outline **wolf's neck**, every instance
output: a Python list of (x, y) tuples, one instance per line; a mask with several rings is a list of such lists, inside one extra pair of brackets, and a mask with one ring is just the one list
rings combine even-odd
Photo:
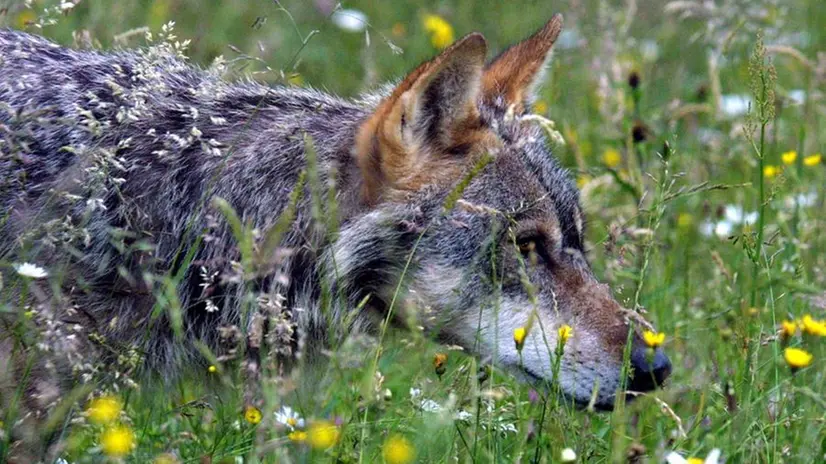
[[(352, 329), (359, 330), (362, 324), (361, 318), (349, 319), (346, 314), (354, 305), (351, 296), (339, 292), (350, 290), (327, 268), (335, 245), (335, 235), (342, 233), (364, 213), (360, 199), (361, 174), (353, 156), (353, 144), (361, 124), (369, 116), (380, 97), (368, 98), (361, 102), (351, 102), (317, 92), (294, 89), (267, 89), (257, 116), (251, 120), (250, 138), (240, 145), (244, 149), (233, 155), (226, 169), (230, 172), (240, 167), (247, 171), (237, 178), (258, 186), (253, 189), (236, 185), (233, 190), (216, 191), (216, 196), (233, 195), (230, 203), (263, 232), (273, 225), (284, 212), (295, 208), (294, 224), (278, 246), (291, 251), (284, 276), (289, 283), (278, 291), (286, 298), (285, 307), (292, 310), (298, 336), (308, 340), (329, 341)], [(291, 197), (303, 175), (303, 187), (297, 203)], [(247, 177), (251, 173), (266, 173), (266, 181)], [(317, 349), (319, 346), (305, 346), (305, 350)], [(228, 172), (224, 177), (235, 178), (234, 173)]]

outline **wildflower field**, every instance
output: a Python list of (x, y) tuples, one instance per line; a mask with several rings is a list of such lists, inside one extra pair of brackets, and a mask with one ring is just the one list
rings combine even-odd
[[(328, 361), (320, 371), (300, 366), (289, 372), (267, 372), (261, 383), (262, 401), (245, 399), (244, 370), (238, 360), (209, 357), (170, 380), (140, 372), (142, 353), (119, 346), (113, 365), (84, 366), (77, 387), (57, 400), (47, 424), (55, 433), (52, 462), (208, 463), (303, 462), (373, 463), (452, 462), (826, 463), (826, 233), (826, 92), (826, 9), (819, 0), (675, 0), (489, 1), (485, 0), (393, 1), (276, 0), (0, 1), (0, 26), (29, 31), (73, 47), (111, 49), (155, 46), (166, 42), (200, 67), (218, 69), (229, 80), (247, 77), (274, 85), (310, 87), (349, 97), (399, 78), (467, 32), (483, 32), (492, 54), (530, 35), (555, 13), (563, 13), (565, 24), (548, 71), (550, 77), (533, 109), (553, 132), (554, 153), (576, 178), (587, 217), (587, 245), (591, 267), (624, 307), (641, 313), (657, 330), (644, 333), (644, 342), (667, 352), (674, 369), (665, 386), (601, 413), (565, 402), (554, 385), (529, 385), (451, 345), (435, 343), (417, 324), (351, 337), (323, 352)], [(33, 350), (54, 351), (53, 336), (38, 321), (38, 308), (18, 303), (13, 282), (0, 283), (0, 312), (14, 315), (15, 327), (0, 326), (0, 336), (29, 338)], [(35, 289), (57, 284), (51, 270), (0, 253), (0, 270)], [(18, 411), (8, 397), (0, 414), (0, 463), (7, 458)], [(502, 334), (520, 348), (530, 326), (528, 321), (514, 332)], [(558, 331), (559, 352), (577, 329), (564, 325)]]

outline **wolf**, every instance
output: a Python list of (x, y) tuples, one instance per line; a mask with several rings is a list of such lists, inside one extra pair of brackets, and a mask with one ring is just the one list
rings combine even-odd
[[(670, 360), (660, 349), (650, 350), (640, 338), (644, 319), (623, 308), (593, 274), (586, 257), (583, 210), (572, 178), (553, 156), (546, 133), (530, 114), (563, 22), (558, 14), (535, 33), (488, 61), (486, 39), (476, 32), (463, 37), (395, 83), (355, 99), (340, 98), (316, 90), (224, 81), (214, 72), (197, 68), (171, 50), (146, 49), (110, 52), (66, 49), (42, 38), (13, 30), (0, 30), (0, 204), (0, 255), (6, 263), (33, 263), (51, 272), (46, 279), (17, 278), (11, 266), (4, 269), (6, 285), (27, 301), (0, 325), (0, 382), (15, 386), (25, 365), (20, 356), (49, 344), (18, 339), (20, 323), (46, 325), (54, 343), (44, 359), (63, 357), (64, 361), (35, 362), (48, 377), (78, 380), (92, 353), (109, 360), (99, 347), (133, 347), (142, 369), (168, 377), (185, 365), (207, 363), (202, 347), (225, 354), (227, 338), (242, 338), (251, 367), (273, 352), (284, 367), (297, 357), (312, 358), (344, 334), (375, 332), (386, 322), (405, 327), (411, 317), (440, 343), (454, 344), (534, 385), (555, 385), (570, 402), (610, 410), (624, 390), (649, 391), (661, 385), (671, 372)], [(30, 412), (53, 405), (58, 390), (32, 373), (24, 400)], [(573, 329), (563, 348), (558, 329), (565, 324)], [(514, 344), (514, 329), (528, 327), (526, 338)]]

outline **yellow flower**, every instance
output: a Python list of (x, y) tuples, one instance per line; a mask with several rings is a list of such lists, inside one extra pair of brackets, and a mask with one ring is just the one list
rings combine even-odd
[(782, 169), (777, 166), (773, 165), (766, 165), (763, 170), (763, 174), (766, 179), (770, 179), (775, 177), (782, 172)]
[(91, 400), (87, 408), (88, 419), (95, 424), (108, 424), (116, 420), (119, 416), (122, 410), (122, 405), (119, 399), (113, 396), (104, 396)]
[(781, 156), (782, 162), (787, 165), (793, 165), (797, 158), (797, 152), (795, 151), (790, 151), (783, 153)]
[(802, 331), (807, 334), (811, 335), (820, 336), (826, 336), (826, 322), (814, 320), (810, 315), (805, 315), (801, 322)]
[(572, 334), (573, 330), (571, 326), (565, 324), (558, 328), (558, 333), (559, 341), (564, 344), (569, 339)]
[(793, 321), (784, 320), (781, 324), (781, 335), (786, 338), (791, 337), (795, 335), (797, 330), (797, 323)]
[(320, 421), (312, 424), (307, 431), (307, 439), (311, 447), (318, 449), (327, 449), (335, 445), (338, 440), (340, 432), (338, 428), (332, 423), (328, 421)]
[(307, 432), (303, 431), (298, 431), (298, 430), (292, 432), (288, 434), (288, 437), (291, 441), (299, 443), (305, 442), (307, 439)]
[(131, 429), (125, 426), (115, 426), (104, 431), (100, 439), (101, 446), (103, 453), (111, 457), (121, 457), (130, 453), (135, 444), (134, 434)]
[(443, 18), (437, 15), (429, 14), (424, 17), (424, 28), (430, 35), (430, 39), (433, 46), (438, 49), (444, 49), (454, 41), (454, 31), (452, 26)]
[(681, 213), (678, 217), (677, 221), (678, 227), (685, 229), (691, 226), (694, 222), (693, 216), (688, 213)]
[(253, 406), (246, 406), (244, 413), (244, 417), (247, 422), (251, 424), (255, 425), (261, 422), (262, 418), (262, 414), (260, 410)]
[(533, 112), (541, 115), (546, 113), (548, 109), (548, 105), (543, 101), (539, 101), (535, 103), (533, 108)]
[(382, 454), (384, 459), (387, 464), (408, 464), (414, 461), (415, 455), (415, 449), (411, 443), (405, 438), (399, 435), (392, 435), (384, 442), (382, 449)]
[(655, 348), (663, 344), (665, 339), (665, 333), (657, 333), (647, 330), (643, 331), (643, 338), (645, 343), (650, 347)]
[(622, 158), (619, 152), (616, 149), (610, 148), (605, 150), (602, 156), (602, 161), (607, 167), (611, 168), (615, 168), (621, 164)]
[(218, 369), (217, 368), (215, 365), (210, 365), (208, 368), (208, 372), (211, 373), (216, 373)]
[(692, 458), (688, 458), (686, 461), (687, 464), (702, 464), (704, 463), (704, 459), (695, 457), (690, 457)]
[(796, 348), (786, 348), (784, 351), (784, 357), (786, 362), (793, 370), (806, 367), (810, 365), (813, 359), (811, 354), (804, 350)]
[(808, 167), (812, 167), (817, 165), (821, 163), (822, 159), (822, 155), (818, 153), (819, 154), (815, 154), (805, 157), (803, 160), (803, 164)]
[(578, 189), (582, 189), (587, 183), (591, 181), (591, 177), (587, 175), (581, 175), (577, 177), (577, 181), (576, 181)]
[(519, 327), (513, 330), (513, 337), (517, 351), (521, 351), (523, 347), (524, 341), (527, 335), (527, 329), (524, 327)]

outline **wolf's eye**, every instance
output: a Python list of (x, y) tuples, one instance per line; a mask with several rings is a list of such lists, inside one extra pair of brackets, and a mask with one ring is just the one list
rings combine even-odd
[(517, 245), (521, 253), (526, 256), (531, 253), (536, 251), (536, 240), (532, 239), (522, 239), (517, 242)]
[(548, 243), (547, 239), (540, 233), (533, 233), (517, 238), (516, 243), (520, 253), (524, 258), (529, 259), (532, 263), (536, 263), (535, 259), (548, 264), (552, 263), (551, 255), (549, 254)]

